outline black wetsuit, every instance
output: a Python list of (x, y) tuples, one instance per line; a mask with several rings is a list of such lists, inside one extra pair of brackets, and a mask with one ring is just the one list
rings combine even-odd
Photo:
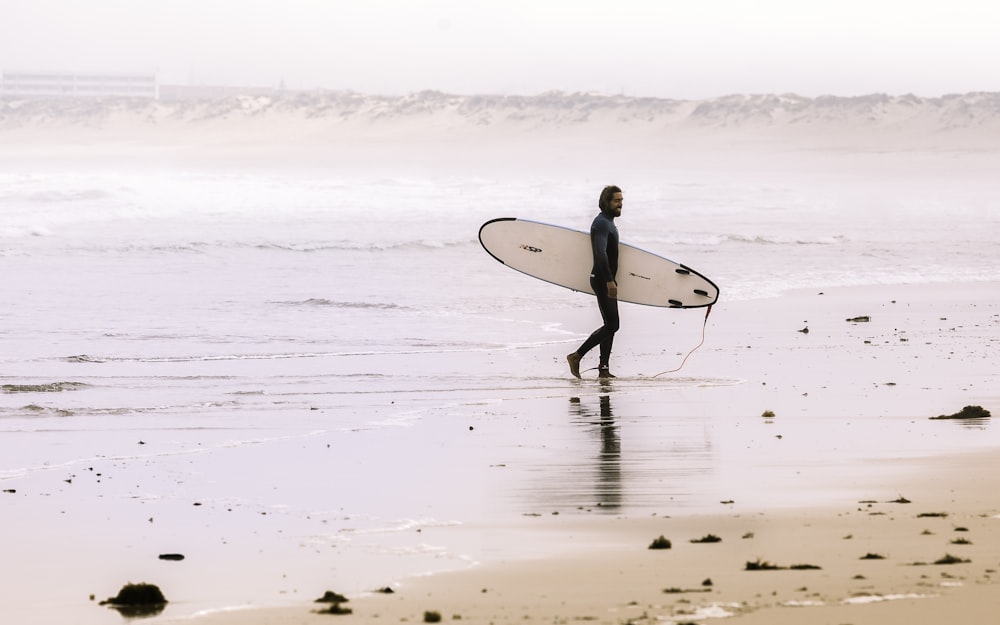
[(590, 233), (594, 263), (590, 279), (591, 285), (597, 297), (598, 304), (604, 324), (590, 335), (576, 352), (581, 357), (594, 347), (600, 344), (600, 366), (606, 368), (609, 362), (614, 336), (619, 327), (618, 299), (609, 297), (607, 283), (615, 281), (618, 267), (619, 234), (614, 221), (614, 217), (602, 212), (592, 222)]

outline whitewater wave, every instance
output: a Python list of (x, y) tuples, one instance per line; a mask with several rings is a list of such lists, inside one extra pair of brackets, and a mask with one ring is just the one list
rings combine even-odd
[(46, 237), (52, 235), (52, 231), (48, 227), (41, 225), (33, 225), (35, 226), (12, 227), (0, 227), (0, 238), (7, 238), (12, 239), (32, 237)]
[(7, 393), (49, 393), (80, 390), (89, 386), (88, 384), (77, 382), (65, 381), (55, 382), (35, 384), (6, 384), (0, 385), (0, 391)]
[[(102, 241), (79, 239), (73, 242), (62, 238), (59, 242), (63, 250), (94, 254), (105, 254), (115, 256), (126, 256), (134, 254), (187, 254), (202, 255), (220, 252), (246, 250), (283, 253), (308, 254), (336, 253), (340, 252), (359, 253), (432, 252), (452, 249), (467, 248), (477, 244), (471, 235), (466, 240), (440, 241), (417, 239), (391, 242), (371, 241), (347, 241), (332, 243), (323, 242), (301, 243), (285, 243), (238, 240), (221, 240), (215, 241), (195, 240), (166, 243), (160, 241), (138, 242)], [(0, 229), (0, 238), (52, 237), (53, 233), (46, 227), (29, 228)], [(34, 249), (0, 250), (0, 255), (14, 254), (25, 255), (44, 251), (45, 248)]]
[(723, 244), (728, 242), (767, 245), (835, 245), (847, 242), (847, 237), (840, 235), (809, 237), (790, 235), (730, 234), (719, 236), (719, 244)]
[(326, 307), (342, 309), (355, 309), (364, 310), (368, 309), (377, 310), (386, 310), (401, 311), (412, 310), (412, 308), (390, 303), (380, 303), (349, 301), (337, 301), (324, 298), (309, 298), (309, 299), (298, 301), (279, 301), (273, 303), (288, 306), (321, 307)]
[(262, 243), (253, 244), (249, 243), (233, 242), (218, 243), (218, 245), (229, 247), (251, 246), (257, 249), (310, 253), (332, 251), (381, 252), (403, 250), (438, 250), (450, 248), (467, 246), (474, 242), (471, 236), (467, 239), (444, 241), (423, 238), (417, 239), (388, 242), (356, 241), (340, 241), (333, 243), (304, 243), (300, 244)]
[(111, 193), (101, 189), (80, 189), (82, 190), (58, 191), (38, 191), (29, 193), (20, 198), (15, 197), (10, 199), (20, 199), (29, 203), (62, 203), (86, 201), (100, 201), (113, 197)]
[(637, 238), (632, 242), (648, 249), (668, 248), (676, 246), (683, 247), (715, 247), (730, 244), (741, 244), (779, 246), (838, 245), (851, 242), (846, 235), (819, 235), (815, 236), (784, 234), (759, 234), (730, 232), (732, 233), (708, 233), (682, 234), (664, 237), (643, 237)]
[[(346, 253), (362, 253), (433, 252), (474, 248), (479, 244), (471, 234), (468, 238), (445, 241), (422, 238), (408, 240), (386, 241), (363, 240), (328, 242), (265, 242), (246, 240), (194, 240), (165, 243), (161, 241), (138, 242), (102, 241), (80, 240), (74, 243), (63, 241), (65, 248), (80, 252), (126, 256), (133, 254), (210, 254), (214, 251), (258, 250), (256, 251), (301, 254)], [(678, 247), (710, 248), (731, 245), (792, 246), (821, 246), (840, 245), (851, 242), (846, 235), (775, 235), (744, 233), (727, 233), (715, 234), (703, 233), (699, 234), (685, 234), (669, 237), (637, 237), (627, 242), (649, 250), (660, 250)], [(0, 237), (51, 237), (52, 233), (47, 227), (30, 228), (0, 229)], [(30, 250), (19, 250), (23, 254), (31, 254)]]

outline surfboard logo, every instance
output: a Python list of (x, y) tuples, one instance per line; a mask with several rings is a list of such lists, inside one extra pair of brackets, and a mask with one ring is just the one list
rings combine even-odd
[(525, 244), (523, 244), (519, 246), (521, 249), (534, 253), (539, 253), (543, 251), (541, 250), (543, 249), (532, 246)]
[(634, 273), (635, 272), (629, 272), (629, 275), (633, 277), (645, 280), (651, 280), (651, 278), (649, 277)]

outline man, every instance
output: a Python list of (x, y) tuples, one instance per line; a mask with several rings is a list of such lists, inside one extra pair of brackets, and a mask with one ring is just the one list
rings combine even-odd
[(619, 187), (611, 185), (602, 190), (598, 203), (600, 211), (592, 223), (590, 233), (593, 261), (590, 283), (596, 295), (599, 309), (603, 320), (603, 325), (591, 334), (577, 350), (567, 356), (571, 374), (580, 379), (580, 361), (594, 347), (599, 345), (600, 357), (598, 371), (598, 378), (614, 378), (609, 369), (609, 362), (614, 336), (619, 328), (619, 321), (616, 278), (618, 259), (619, 234), (613, 219), (621, 215), (623, 200), (622, 192)]

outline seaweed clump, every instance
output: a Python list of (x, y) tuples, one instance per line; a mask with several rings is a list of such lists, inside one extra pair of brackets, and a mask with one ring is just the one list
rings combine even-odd
[(329, 608), (317, 611), (317, 613), (323, 614), (346, 615), (352, 614), (352, 609), (344, 607), (341, 604), (348, 602), (348, 598), (338, 593), (327, 590), (323, 596), (315, 600), (316, 603), (330, 603)]
[(795, 570), (821, 570), (821, 567), (813, 564), (795, 564), (788, 567), (780, 566), (758, 558), (756, 561), (747, 561), (745, 564), (745, 571), (752, 571)]
[(661, 535), (657, 538), (653, 540), (651, 544), (649, 545), (649, 549), (672, 549), (672, 544), (670, 540)]
[(970, 563), (971, 560), (958, 557), (950, 554), (946, 554), (946, 555), (933, 562), (936, 565), (946, 565), (961, 564)]
[(955, 419), (979, 419), (991, 417), (991, 413), (982, 407), (977, 405), (970, 405), (963, 407), (961, 411), (948, 415), (940, 415), (936, 417), (931, 417), (930, 420)]
[(122, 587), (117, 595), (101, 602), (100, 605), (106, 605), (115, 609), (125, 617), (140, 617), (156, 615), (163, 611), (168, 601), (158, 586), (147, 583), (129, 583)]
[(712, 591), (711, 587), (706, 587), (695, 589), (689, 589), (674, 587), (663, 589), (663, 593), (668, 594), (675, 594), (698, 593), (707, 593)]

